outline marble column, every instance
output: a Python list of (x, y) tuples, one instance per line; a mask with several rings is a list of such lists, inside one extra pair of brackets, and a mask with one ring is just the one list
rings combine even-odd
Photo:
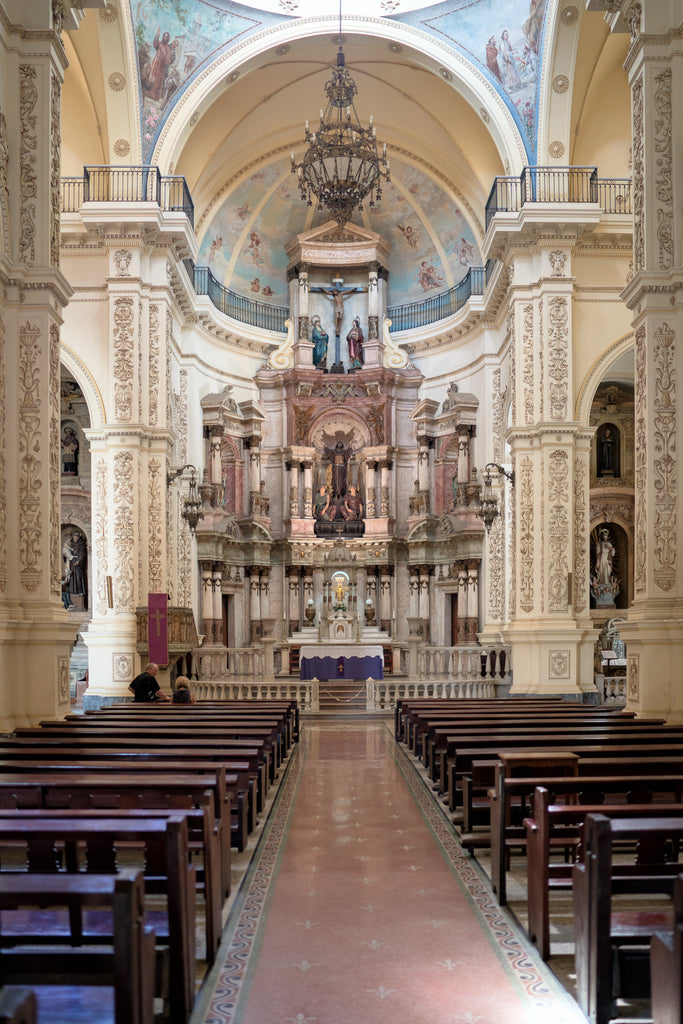
[(683, 2), (679, 0), (667, 5), (625, 2), (623, 18), (630, 28), (632, 45), (627, 66), (632, 97), (634, 227), (633, 232), (633, 278), (623, 294), (632, 313), (635, 336), (635, 456), (636, 460), (634, 602), (620, 631), (627, 648), (627, 706), (641, 714), (661, 716), (675, 722), (683, 722), (683, 691), (680, 668), (683, 658), (683, 577), (678, 539), (683, 518), (683, 447), (678, 409), (683, 373), (683, 258), (683, 212), (679, 199), (683, 153), (683, 54), (679, 43), (683, 12)]

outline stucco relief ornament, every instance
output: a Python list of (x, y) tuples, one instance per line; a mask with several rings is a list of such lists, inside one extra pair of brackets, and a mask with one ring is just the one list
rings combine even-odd
[(569, 467), (567, 451), (559, 449), (553, 452), (550, 457), (548, 471), (548, 502), (549, 506), (548, 533), (550, 558), (548, 592), (549, 611), (565, 611), (568, 603), (567, 584), (568, 563), (567, 558), (567, 541), (570, 534), (567, 510), (569, 506)]
[(125, 76), (119, 72), (112, 72), (108, 78), (108, 82), (111, 89), (116, 92), (120, 92), (125, 88), (126, 82)]
[[(439, 70), (439, 74), (445, 81), (450, 82), (453, 80), (453, 74), (447, 69), (442, 66)], [(398, 6), (398, 4), (395, 5)]]
[(520, 572), (519, 586), (520, 598), (520, 607), (525, 611), (529, 612), (533, 610), (534, 602), (534, 508), (532, 476), (533, 472), (533, 464), (530, 456), (526, 456), (521, 460), (520, 471), (520, 497), (519, 538)]
[(114, 512), (113, 516), (114, 524), (115, 561), (114, 568), (114, 593), (117, 606), (121, 612), (133, 612), (135, 605), (134, 582), (134, 558), (136, 534), (135, 527), (137, 520), (135, 509), (133, 454), (129, 452), (119, 452), (114, 458)]
[(557, 679), (567, 679), (570, 675), (570, 652), (567, 650), (550, 650), (548, 653), (548, 661), (549, 677)]
[(647, 505), (646, 496), (648, 463), (647, 459), (648, 453), (646, 417), (646, 330), (642, 326), (636, 333), (635, 358), (635, 450), (636, 454), (635, 475), (635, 488), (636, 492), (635, 507), (636, 532), (635, 555), (635, 590), (640, 592), (646, 589), (647, 545)]
[(654, 100), (656, 114), (655, 121), (654, 149), (657, 154), (655, 178), (655, 193), (658, 201), (657, 210), (657, 237), (659, 245), (659, 269), (666, 270), (672, 268), (674, 261), (674, 246), (672, 226), (673, 220), (672, 147), (672, 120), (671, 69), (667, 68), (655, 75), (655, 85)]
[(132, 258), (132, 252), (129, 250), (118, 249), (113, 254), (113, 258), (115, 263), (117, 276), (122, 277), (130, 276), (129, 269)]
[(677, 511), (676, 506), (677, 490), (676, 457), (677, 439), (675, 349), (675, 331), (665, 322), (655, 331), (654, 362), (655, 375), (654, 404), (655, 421), (654, 444), (656, 455), (654, 462), (655, 519), (654, 524), (654, 582), (661, 590), (668, 591), (675, 585), (677, 561)]
[(267, 362), (267, 366), (272, 369), (285, 369), (293, 367), (294, 363), (293, 347), (294, 341), (294, 323), (291, 318), (286, 320), (285, 324), (287, 332), (284, 342), (274, 352), (269, 355)]
[(552, 81), (552, 88), (556, 93), (561, 94), (567, 92), (570, 82), (568, 76), (564, 74), (557, 74)]
[(390, 335), (390, 327), (392, 322), (389, 318), (385, 317), (383, 324), (383, 331), (384, 351), (383, 358), (384, 366), (393, 369), (397, 369), (407, 367), (410, 361), (408, 355), (393, 342)]
[(60, 183), (61, 157), (61, 83), (57, 75), (53, 73), (51, 77), (50, 116), (50, 164), (51, 168), (50, 181), (50, 261), (52, 266), (58, 267), (60, 263), (61, 245), (61, 206)]
[(579, 459), (574, 466), (574, 535), (575, 539), (573, 589), (573, 606), (576, 613), (582, 612), (586, 606), (587, 600), (587, 582), (586, 561), (587, 543), (586, 539), (588, 527), (587, 518), (586, 482), (587, 476), (587, 465)]
[(133, 674), (133, 656), (126, 654), (114, 654), (112, 657), (112, 676), (114, 681), (119, 682), (129, 682)]
[[(5, 402), (1, 400), (0, 405), (0, 592), (6, 589), (7, 572), (6, 517), (7, 496), (6, 491), (7, 484), (6, 469), (6, 417)], [(0, 396), (5, 394), (6, 373), (5, 358), (5, 334), (3, 321), (0, 317)]]
[(119, 12), (114, 0), (108, 0), (104, 8), (99, 11), (100, 17), (104, 22), (111, 23), (113, 22), (118, 18)]
[(70, 686), (69, 657), (60, 655), (57, 658), (57, 695), (59, 704), (64, 704), (69, 700)]
[(563, 9), (560, 16), (563, 24), (568, 25), (573, 25), (578, 20), (579, 12), (577, 7), (573, 5), (570, 5)]
[(483, 106), (480, 110), (480, 115), (484, 123), (488, 124), (490, 121), (490, 116), (487, 110)]
[(637, 273), (644, 268), (644, 164), (645, 159), (644, 144), (644, 113), (643, 78), (641, 74), (634, 84), (632, 93), (633, 131), (633, 250), (634, 269)]
[(21, 194), (19, 251), (21, 260), (30, 266), (35, 260), (35, 240), (36, 232), (35, 219), (37, 190), (36, 153), (38, 145), (38, 138), (35, 130), (37, 118), (34, 112), (38, 99), (38, 92), (35, 81), (37, 72), (35, 66), (27, 64), (21, 64), (20, 69), (20, 187)]
[(125, 139), (122, 138), (115, 141), (113, 148), (116, 155), (120, 157), (126, 157), (130, 152), (130, 143)]
[(560, 140), (555, 140), (549, 144), (549, 155), (554, 159), (559, 159), (564, 156), (565, 152), (565, 146)]
[(562, 420), (566, 418), (568, 399), (568, 378), (569, 370), (567, 349), (568, 349), (567, 329), (568, 325), (568, 311), (567, 300), (560, 296), (556, 296), (551, 299), (549, 317), (550, 324), (548, 340), (548, 371), (549, 381), (550, 415), (552, 420)]
[(568, 257), (567, 252), (562, 250), (554, 250), (549, 253), (549, 258), (551, 266), (551, 276), (556, 277), (561, 277), (565, 276), (565, 269)]

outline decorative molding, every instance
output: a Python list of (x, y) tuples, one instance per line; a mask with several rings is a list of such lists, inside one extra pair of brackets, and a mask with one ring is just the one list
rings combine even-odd
[(126, 85), (126, 80), (125, 75), (120, 72), (113, 72), (109, 75), (108, 82), (109, 86), (113, 91), (118, 92), (122, 91)]
[(134, 482), (133, 454), (127, 451), (117, 452), (114, 458), (113, 498), (114, 554), (113, 592), (116, 611), (133, 614), (135, 610), (135, 559), (136, 541), (135, 525), (137, 521)]
[(569, 478), (569, 454), (567, 450), (559, 449), (550, 453), (548, 469), (548, 535), (550, 559), (548, 585), (548, 611), (553, 612), (566, 612), (568, 608), (568, 571), (567, 546), (571, 535), (568, 511), (570, 507)]
[(646, 330), (643, 325), (636, 331), (635, 356), (635, 512), (636, 532), (634, 548), (635, 556), (635, 590), (639, 593), (645, 592), (647, 587), (647, 456), (648, 449), (646, 369), (647, 363), (646, 338)]
[(49, 247), (50, 265), (56, 267), (60, 265), (61, 222), (61, 197), (60, 192), (61, 170), (61, 83), (57, 75), (53, 73), (51, 77), (50, 106), (50, 239)]
[(148, 554), (149, 588), (150, 592), (159, 593), (164, 592), (163, 567), (163, 486), (165, 482), (165, 475), (162, 471), (162, 460), (157, 457), (150, 459), (148, 466), (148, 535), (149, 539)]
[(562, 10), (560, 17), (561, 20), (564, 25), (571, 25), (575, 24), (579, 16), (579, 12), (577, 7), (573, 5), (569, 5)]
[(553, 296), (549, 302), (548, 363), (550, 414), (551, 420), (565, 420), (567, 416), (569, 367), (568, 356), (568, 322), (569, 316), (567, 299), (563, 296)]
[(96, 610), (98, 614), (105, 615), (107, 607), (107, 593), (106, 580), (108, 564), (107, 559), (107, 468), (105, 458), (99, 458), (95, 466), (93, 502), (94, 512), (93, 537), (93, 551), (95, 558), (95, 580)]
[(114, 682), (129, 682), (133, 679), (134, 663), (134, 659), (132, 654), (112, 654), (112, 677)]
[(534, 312), (533, 303), (529, 302), (522, 309), (523, 319), (522, 342), (522, 367), (524, 422), (528, 426), (534, 422)]
[(533, 483), (533, 463), (531, 457), (527, 455), (521, 460), (519, 479), (519, 491), (520, 495), (519, 504), (520, 515), (519, 534), (519, 581), (520, 607), (527, 612), (532, 612), (534, 605), (534, 508)]
[(57, 698), (58, 704), (62, 705), (68, 703), (70, 696), (70, 675), (69, 658), (64, 655), (57, 655), (56, 675), (57, 681)]
[(566, 649), (552, 649), (548, 651), (548, 676), (552, 679), (570, 679), (570, 666), (571, 662), (570, 651)]
[(555, 249), (548, 254), (551, 267), (551, 277), (565, 277), (565, 269), (568, 258), (568, 253), (564, 250)]
[(111, 23), (117, 20), (119, 13), (115, 0), (107, 0), (104, 8), (99, 11), (100, 18), (107, 23)]
[(5, 327), (3, 318), (0, 314), (0, 592), (4, 592), (6, 588), (7, 576), (7, 539), (6, 526), (7, 504), (6, 448), (6, 386), (7, 388), (5, 349)]
[(161, 307), (159, 303), (151, 303), (149, 309), (149, 422), (151, 426), (158, 426), (159, 413), (160, 375), (161, 341), (160, 332), (160, 315)]
[(632, 180), (633, 202), (633, 264), (635, 273), (644, 269), (645, 253), (645, 205), (644, 182), (645, 149), (643, 79), (642, 72), (633, 84), (632, 97)]
[(125, 138), (119, 138), (114, 142), (113, 149), (115, 154), (124, 159), (130, 152), (130, 143)]
[(672, 72), (669, 66), (655, 75), (654, 103), (655, 109), (653, 146), (658, 156), (655, 163), (654, 187), (658, 203), (656, 211), (657, 223), (657, 239), (659, 244), (658, 261), (660, 270), (668, 270), (674, 265), (673, 220), (674, 216), (672, 174), (672, 101), (671, 92)]
[(133, 254), (131, 250), (127, 249), (117, 249), (112, 254), (116, 269), (116, 276), (121, 277), (129, 277), (130, 275), (129, 269)]
[(9, 147), (7, 137), (7, 123), (5, 115), (0, 110), (0, 224), (2, 228), (2, 241), (5, 251), (10, 252), (10, 221), (8, 199), (9, 201)]
[(588, 547), (587, 540), (589, 528), (587, 517), (587, 484), (589, 455), (578, 452), (574, 466), (574, 546), (573, 585), (572, 601), (574, 614), (579, 614), (587, 607), (589, 583), (587, 553)]
[(36, 208), (36, 200), (38, 193), (36, 170), (38, 139), (35, 129), (37, 121), (37, 116), (34, 111), (38, 100), (38, 91), (35, 80), (37, 72), (35, 66), (27, 64), (20, 64), (20, 101), (19, 105), (20, 121), (20, 221), (19, 258), (30, 267), (35, 262), (35, 241), (37, 229), (35, 224)]
[(552, 87), (555, 92), (559, 94), (563, 94), (568, 90), (570, 83), (568, 76), (564, 74), (557, 74), (552, 81)]
[(50, 592), (58, 598), (61, 594), (62, 564), (60, 526), (61, 448), (60, 425), (60, 331), (58, 323), (50, 323), (49, 330), (49, 436), (48, 451), (49, 473), (49, 556)]
[(21, 566), (20, 578), (23, 588), (31, 593), (42, 583), (41, 559), (42, 519), (39, 493), (42, 481), (41, 443), (40, 346), (41, 332), (39, 327), (26, 322), (19, 330), (19, 438), (19, 558)]
[(558, 140), (554, 140), (549, 144), (548, 151), (552, 159), (559, 159), (563, 157), (566, 151), (564, 143)]
[(133, 327), (135, 316), (133, 296), (119, 296), (114, 301), (113, 324), (113, 374), (114, 402), (116, 419), (123, 422), (131, 420), (133, 403), (134, 363), (134, 344)]
[(628, 655), (627, 674), (627, 683), (628, 699), (631, 701), (640, 701), (640, 687), (639, 666), (640, 656), (632, 654)]
[(653, 402), (654, 424), (653, 448), (656, 455), (653, 462), (654, 480), (654, 539), (653, 554), (654, 558), (653, 577), (655, 583), (661, 590), (670, 591), (676, 582), (677, 560), (676, 530), (677, 526), (677, 463), (676, 459), (677, 439), (675, 349), (675, 331), (664, 321), (656, 330), (653, 358), (655, 376)]

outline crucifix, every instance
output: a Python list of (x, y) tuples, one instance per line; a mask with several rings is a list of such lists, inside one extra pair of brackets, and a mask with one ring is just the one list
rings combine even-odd
[(344, 286), (344, 279), (337, 275), (331, 282), (331, 287), (318, 286), (312, 287), (310, 291), (323, 293), (333, 302), (334, 310), (335, 342), (335, 362), (329, 371), (335, 373), (343, 373), (344, 369), (341, 360), (341, 346), (340, 341), (342, 324), (344, 312), (344, 302), (351, 294), (368, 290), (360, 286)]

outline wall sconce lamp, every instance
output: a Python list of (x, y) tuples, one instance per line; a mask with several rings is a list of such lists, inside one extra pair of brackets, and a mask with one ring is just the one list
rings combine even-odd
[(167, 487), (187, 470), (192, 471), (189, 480), (189, 490), (188, 495), (183, 502), (181, 513), (182, 517), (187, 523), (192, 534), (194, 537), (198, 521), (204, 518), (203, 505), (197, 490), (197, 472), (194, 466), (189, 463), (177, 469), (170, 470), (167, 475)]
[(482, 520), (487, 533), (489, 533), (493, 523), (500, 514), (497, 497), (492, 490), (492, 470), (509, 480), (514, 488), (515, 478), (514, 470), (508, 471), (501, 465), (491, 462), (486, 465), (483, 470), (484, 486), (479, 509), (476, 514)]

